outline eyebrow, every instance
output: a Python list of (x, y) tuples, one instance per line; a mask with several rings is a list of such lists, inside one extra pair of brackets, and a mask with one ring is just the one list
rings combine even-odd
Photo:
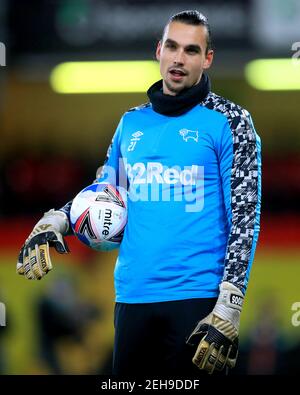
[[(189, 44), (184, 48), (190, 50), (194, 50), (200, 53), (202, 50), (200, 46), (196, 44)], [(167, 40), (166, 38), (165, 45), (166, 43), (168, 44), (179, 45), (177, 42), (169, 38)]]

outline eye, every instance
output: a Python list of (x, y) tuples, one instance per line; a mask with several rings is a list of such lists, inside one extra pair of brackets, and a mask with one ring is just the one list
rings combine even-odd
[(171, 49), (175, 49), (176, 48), (175, 44), (171, 43), (167, 43), (166, 42), (165, 47)]
[(187, 51), (189, 54), (196, 54), (200, 52), (196, 49), (194, 48), (188, 48)]

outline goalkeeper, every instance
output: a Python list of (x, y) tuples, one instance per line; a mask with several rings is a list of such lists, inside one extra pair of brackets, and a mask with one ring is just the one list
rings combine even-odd
[[(237, 358), (240, 316), (259, 234), (261, 191), (261, 156), (260, 139), (255, 130), (248, 111), (211, 91), (209, 79), (205, 72), (211, 65), (213, 58), (210, 28), (206, 17), (197, 11), (184, 11), (171, 17), (157, 46), (156, 56), (159, 62), (162, 79), (148, 89), (149, 103), (133, 109), (124, 114), (115, 133), (99, 180), (112, 181), (108, 176), (114, 168), (117, 184), (124, 176), (129, 183), (128, 219), (115, 268), (115, 336), (113, 360), (113, 373), (118, 374), (139, 374), (163, 373), (180, 375), (222, 373), (235, 366)], [(41, 279), (52, 267), (48, 247), (54, 246), (59, 253), (69, 252), (64, 237), (70, 233), (70, 202), (60, 210), (50, 210), (37, 224), (21, 249), (16, 270), (29, 279)], [(147, 199), (129, 199), (140, 190), (156, 192)], [(169, 191), (169, 200), (163, 199), (165, 191)]]

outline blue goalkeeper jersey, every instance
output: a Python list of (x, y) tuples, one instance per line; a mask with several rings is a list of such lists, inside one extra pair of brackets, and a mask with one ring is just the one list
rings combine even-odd
[(132, 109), (123, 115), (109, 148), (101, 176), (97, 181), (107, 181), (128, 187), (128, 219), (115, 268), (115, 280), (116, 302), (141, 303), (215, 297), (219, 294), (219, 285), (222, 280), (229, 281), (245, 292), (253, 259), (259, 232), (261, 189), (261, 144), (248, 111), (210, 91), (205, 99), (180, 116), (168, 116), (154, 111), (151, 103)]

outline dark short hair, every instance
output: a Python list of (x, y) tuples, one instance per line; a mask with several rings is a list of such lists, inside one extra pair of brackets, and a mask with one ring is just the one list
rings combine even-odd
[(172, 22), (181, 22), (186, 24), (198, 26), (197, 25), (205, 26), (207, 31), (207, 37), (206, 41), (207, 45), (206, 49), (206, 53), (210, 50), (212, 49), (212, 41), (210, 25), (209, 25), (207, 17), (198, 11), (196, 10), (185, 10), (171, 16), (169, 20), (164, 29), (163, 36), (164, 34), (167, 26)]

